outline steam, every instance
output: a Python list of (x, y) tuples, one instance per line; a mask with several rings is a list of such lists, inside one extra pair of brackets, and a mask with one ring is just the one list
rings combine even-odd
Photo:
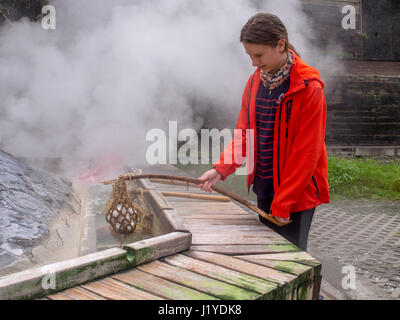
[(25, 20), (2, 27), (0, 31), (0, 148), (17, 156), (38, 157), (69, 157), (96, 158), (108, 155), (126, 156), (142, 162), (149, 143), (144, 139), (151, 128), (160, 128), (168, 132), (168, 120), (177, 120), (179, 128), (192, 128), (197, 130), (204, 125), (204, 114), (209, 114), (212, 126), (232, 128), (235, 124), (240, 107), (243, 88), (253, 68), (239, 41), (240, 29), (253, 14), (260, 11), (276, 13), (288, 27), (290, 40), (302, 54), (306, 62), (321, 69), (323, 76), (329, 77), (329, 61), (309, 45), (312, 35), (311, 27), (301, 10), (300, 0), (276, 1), (258, 1), (258, 5), (244, 0), (170, 0), (158, 1), (140, 0), (136, 1), (126, 0), (57, 0), (51, 2), (57, 10), (57, 30), (42, 30), (40, 24)]

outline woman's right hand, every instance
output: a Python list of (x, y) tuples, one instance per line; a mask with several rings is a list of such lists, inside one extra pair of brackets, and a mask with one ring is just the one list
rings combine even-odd
[(212, 192), (212, 186), (216, 185), (219, 182), (222, 177), (223, 176), (214, 169), (212, 169), (207, 171), (199, 178), (198, 179), (204, 182), (198, 185), (201, 190), (209, 192)]

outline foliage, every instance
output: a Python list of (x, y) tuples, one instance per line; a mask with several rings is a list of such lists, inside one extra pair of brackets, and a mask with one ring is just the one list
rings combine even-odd
[(384, 162), (372, 159), (345, 159), (332, 156), (328, 158), (329, 176), (329, 184), (331, 193), (334, 198), (346, 198), (353, 199), (360, 198), (379, 199), (400, 200), (400, 161), (394, 160)]

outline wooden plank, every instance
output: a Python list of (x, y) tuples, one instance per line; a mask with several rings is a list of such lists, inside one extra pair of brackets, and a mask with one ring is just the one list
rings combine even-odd
[[(200, 214), (195, 213), (186, 216), (182, 216), (183, 219), (191, 220), (198, 219), (206, 219), (210, 220), (214, 219), (221, 220), (253, 220), (257, 219), (255, 216), (251, 215), (246, 215), (218, 214)], [(177, 209), (177, 210), (179, 214), (179, 209)]]
[(229, 255), (246, 255), (283, 252), (287, 252), (289, 251), (296, 252), (301, 250), (293, 245), (285, 244), (253, 244), (251, 245), (193, 245), (189, 248), (192, 250), (210, 252), (219, 253)]
[(253, 231), (253, 233), (250, 231), (245, 231), (232, 228), (232, 230), (213, 228), (205, 228), (201, 230), (197, 229), (189, 229), (195, 237), (205, 237), (210, 236), (213, 238), (228, 238), (234, 236), (247, 238), (267, 238), (274, 239), (285, 240), (289, 243), (290, 242), (278, 234), (264, 230)]
[(163, 298), (135, 288), (110, 278), (107, 278), (102, 280), (82, 285), (80, 286), (86, 289), (97, 294), (112, 300), (163, 300)]
[[(181, 198), (190, 199), (194, 199), (203, 200), (203, 205), (205, 200), (206, 202), (204, 203), (211, 204), (216, 204), (219, 202), (230, 202), (230, 198), (225, 196), (215, 195), (209, 195), (196, 192), (182, 192), (183, 190), (179, 191), (165, 190), (160, 190), (162, 191), (158, 191), (165, 197), (168, 197), (168, 200), (171, 204), (171, 200), (175, 199), (179, 201)], [(191, 203), (189, 202), (183, 201), (185, 202), (180, 202), (183, 203)]]
[(226, 225), (228, 226), (222, 225), (208, 225), (202, 224), (204, 225), (191, 225), (189, 228), (192, 233), (210, 233), (216, 232), (226, 233), (245, 232), (271, 231), (269, 230), (272, 230), (265, 226), (261, 225)]
[(260, 293), (264, 299), (268, 298), (272, 299), (274, 295), (274, 291), (278, 288), (277, 284), (236, 271), (219, 266), (199, 260), (181, 254), (178, 254), (162, 259), (172, 265), (201, 274), (208, 277), (246, 289)]
[(50, 300), (79, 300), (63, 292), (60, 293), (58, 293), (53, 295), (49, 295), (47, 298)]
[[(189, 202), (183, 202), (177, 203), (176, 207), (183, 208), (199, 208), (203, 207), (207, 208), (207, 204), (209, 204), (202, 201), (197, 200), (193, 200)], [(231, 202), (214, 202), (213, 204), (213, 208), (216, 209), (223, 209), (240, 210), (246, 212), (246, 211), (242, 209), (238, 206), (235, 204)]]
[(271, 260), (292, 261), (296, 262), (303, 261), (314, 261), (318, 262), (317, 260), (307, 253), (307, 252), (302, 251), (300, 252), (281, 253), (269, 254), (245, 255), (241, 255), (240, 258), (243, 259), (249, 258), (254, 259), (261, 260)]
[[(251, 214), (235, 205), (233, 206), (229, 204), (231, 203), (221, 202), (208, 202), (202, 201), (202, 203), (194, 204), (190, 202), (171, 202), (176, 209), (183, 210), (188, 209), (188, 210), (192, 209), (201, 210), (226, 211), (227, 212), (232, 211), (239, 212), (243, 214)], [(220, 205), (223, 204), (225, 205)]]
[(234, 234), (236, 234), (244, 236), (249, 235), (253, 232), (256, 236), (262, 236), (261, 233), (263, 233), (265, 237), (281, 238), (285, 239), (283, 237), (277, 234), (271, 234), (268, 229), (264, 228), (265, 229), (255, 229), (251, 230), (251, 228), (240, 228), (236, 226), (231, 226), (231, 228), (215, 228), (206, 226), (201, 228), (197, 227), (188, 227), (191, 233), (201, 236), (206, 235), (216, 235), (218, 234), (222, 236), (228, 236)]
[[(172, 202), (172, 204), (175, 208), (176, 211), (182, 216), (190, 216), (194, 214), (203, 214), (216, 215), (220, 214), (227, 215), (241, 215), (241, 216), (245, 215), (249, 215), (248, 213), (238, 210), (221, 210), (210, 208), (211, 209), (203, 208), (181, 208), (177, 207)], [(212, 205), (211, 203), (210, 206)]]
[(268, 245), (275, 244), (289, 245), (291, 243), (284, 238), (274, 235), (266, 235), (260, 236), (248, 234), (245, 235), (241, 234), (233, 234), (229, 235), (223, 234), (204, 234), (192, 233), (192, 245), (236, 245), (259, 245), (264, 244)]
[(126, 250), (131, 257), (135, 266), (142, 263), (151, 261), (156, 260), (162, 257), (166, 256), (189, 249), (191, 242), (192, 233), (180, 232), (173, 232), (168, 234), (135, 242), (124, 246), (123, 249)]
[(48, 296), (49, 299), (54, 300), (106, 300), (104, 297), (100, 296), (89, 291), (79, 286), (72, 288), (62, 292), (58, 293), (57, 294)]
[(129, 284), (141, 290), (146, 291), (150, 293), (156, 294), (166, 299), (181, 300), (219, 300), (217, 298), (195, 290), (178, 284), (139, 270), (134, 268), (133, 270), (112, 276), (113, 279)]
[(291, 261), (275, 260), (263, 260), (252, 258), (249, 256), (244, 257), (242, 256), (235, 256), (236, 258), (244, 260), (253, 263), (258, 264), (272, 268), (299, 276), (310, 271), (312, 275), (312, 267), (302, 264)]
[(269, 229), (265, 228), (262, 230), (246, 230), (222, 228), (206, 228), (200, 229), (190, 229), (192, 233), (196, 236), (200, 237), (209, 236), (213, 238), (224, 237), (237, 237), (260, 238), (266, 238), (266, 237), (279, 239), (283, 239), (287, 240), (280, 235)]
[(233, 300), (251, 300), (258, 299), (262, 296), (255, 292), (243, 289), (196, 273), (191, 271), (169, 265), (159, 261), (155, 261), (151, 263), (139, 266), (138, 269), (143, 271), (165, 279), (188, 287), (222, 299)]
[(232, 257), (224, 255), (207, 252), (202, 252), (190, 250), (182, 253), (188, 256), (196, 259), (211, 263), (240, 272), (259, 278), (276, 283), (282, 285), (291, 281), (297, 277), (293, 275), (286, 273), (270, 268), (255, 264)]
[(40, 267), (34, 268), (19, 272), (0, 278), (0, 299), (32, 299), (54, 293), (52, 289), (44, 289), (41, 282), (50, 274), (55, 275), (56, 286), (57, 290), (67, 289), (76, 285), (126, 269), (131, 266), (131, 262), (127, 258), (127, 252), (119, 247), (110, 249), (63, 261)]
[(257, 226), (264, 225), (256, 219), (236, 219), (238, 220), (233, 219), (229, 220), (219, 219), (191, 219), (187, 217), (182, 217), (186, 226), (190, 227), (193, 226), (216, 226), (223, 225), (228, 227), (229, 226)]

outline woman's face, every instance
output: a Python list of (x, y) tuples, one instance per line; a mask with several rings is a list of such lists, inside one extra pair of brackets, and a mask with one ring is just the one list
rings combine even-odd
[(268, 45), (243, 42), (243, 45), (247, 53), (250, 57), (252, 61), (252, 65), (261, 69), (265, 72), (271, 73), (277, 71), (286, 61), (287, 57), (287, 53), (285, 50), (285, 41), (280, 39), (276, 47)]

